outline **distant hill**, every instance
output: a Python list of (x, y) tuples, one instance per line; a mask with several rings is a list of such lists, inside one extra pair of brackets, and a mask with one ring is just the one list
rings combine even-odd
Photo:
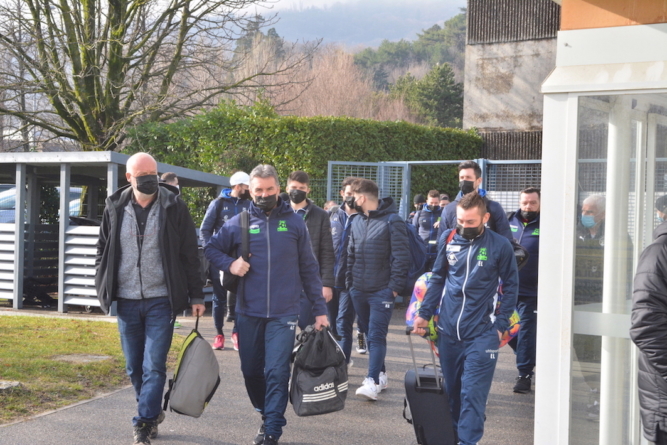
[(417, 33), (432, 26), (437, 23), (441, 23), (460, 12), (460, 8), (466, 5), (466, 0), (359, 0), (346, 3), (336, 3), (330, 6), (281, 9), (277, 11), (279, 20), (275, 25), (278, 34), (289, 41), (323, 39), (325, 43), (341, 43), (352, 49), (359, 47), (377, 47), (384, 39), (395, 41), (402, 39), (415, 40)]

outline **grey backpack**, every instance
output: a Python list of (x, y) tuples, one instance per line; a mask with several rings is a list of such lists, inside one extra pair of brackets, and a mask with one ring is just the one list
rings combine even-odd
[(219, 365), (211, 347), (198, 331), (199, 316), (197, 317), (196, 326), (185, 340), (179, 354), (173, 378), (169, 380), (169, 388), (164, 397), (164, 411), (169, 406), (171, 411), (196, 418), (200, 416), (213, 396), (220, 382), (219, 371)]

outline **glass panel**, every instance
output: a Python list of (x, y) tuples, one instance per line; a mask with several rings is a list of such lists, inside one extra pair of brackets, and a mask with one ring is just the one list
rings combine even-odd
[[(580, 97), (579, 108), (578, 137), (577, 206), (574, 210), (578, 216), (576, 229), (573, 294), (573, 347), (570, 443), (598, 445), (634, 444), (638, 439), (638, 419), (635, 403), (636, 360), (628, 334), (634, 257), (641, 251), (632, 246), (641, 245), (645, 230), (654, 224), (646, 225), (644, 217), (653, 218), (653, 201), (648, 198), (650, 187), (645, 186), (655, 177), (655, 190), (667, 183), (667, 158), (663, 166), (665, 173), (647, 176), (645, 159), (647, 151), (648, 112), (656, 109), (649, 104), (656, 96), (622, 96)], [(659, 135), (667, 129), (653, 126), (657, 136), (656, 153), (665, 151), (664, 138)]]

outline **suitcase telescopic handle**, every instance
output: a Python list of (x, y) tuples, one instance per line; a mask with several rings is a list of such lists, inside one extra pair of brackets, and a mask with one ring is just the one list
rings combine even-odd
[[(411, 335), (414, 329), (412, 326), (406, 326), (406, 335), (408, 336), (411, 354), (413, 363), (415, 370), (415, 374), (417, 381), (417, 386), (420, 387), (421, 383), (414, 353), (413, 344)], [(429, 349), (432, 357), (432, 361), (434, 369), (434, 374), (437, 388), (440, 389), (440, 381), (438, 377), (438, 369), (436, 364), (435, 355), (433, 349), (429, 344)], [(430, 335), (429, 327), (424, 327), (427, 336)]]

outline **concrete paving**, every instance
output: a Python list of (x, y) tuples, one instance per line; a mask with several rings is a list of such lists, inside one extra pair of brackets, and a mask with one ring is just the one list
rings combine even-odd
[[(368, 356), (352, 352), (354, 364), (349, 373), (350, 389), (345, 409), (340, 412), (314, 417), (298, 418), (289, 404), (286, 415), (288, 423), (280, 443), (294, 445), (339, 444), (349, 445), (414, 445), (416, 441), (412, 427), (402, 417), (404, 391), (403, 378), (406, 370), (412, 365), (404, 325), (404, 309), (396, 309), (390, 326), (386, 364), (389, 377), (389, 388), (382, 392), (377, 402), (361, 401), (353, 393), (363, 380), (368, 363)], [(135, 412), (134, 392), (129, 386), (113, 393), (0, 428), (0, 445), (76, 445), (80, 444), (127, 445), (132, 443), (131, 418)], [(157, 445), (197, 444), (202, 445), (250, 444), (261, 421), (251, 406), (243, 385), (238, 354), (231, 347), (231, 327), (226, 326), (227, 349), (216, 352), (220, 365), (222, 382), (211, 402), (201, 417), (196, 419), (169, 412), (160, 429), (160, 435), (151, 442)], [(501, 350), (487, 409), (486, 431), (481, 445), (533, 445), (533, 426), (534, 394), (521, 395), (512, 393), (516, 372), (513, 352), (507, 346)], [(425, 341), (416, 338), (418, 362), (424, 364), (431, 361)], [(200, 322), (200, 330), (205, 338), (212, 340), (215, 332), (209, 315)], [(183, 326), (178, 332), (185, 335), (194, 327), (194, 318), (178, 318)], [(108, 319), (108, 317), (85, 315), (91, 318)], [(17, 312), (0, 310), (0, 315)], [(17, 311), (23, 316), (34, 311)]]

